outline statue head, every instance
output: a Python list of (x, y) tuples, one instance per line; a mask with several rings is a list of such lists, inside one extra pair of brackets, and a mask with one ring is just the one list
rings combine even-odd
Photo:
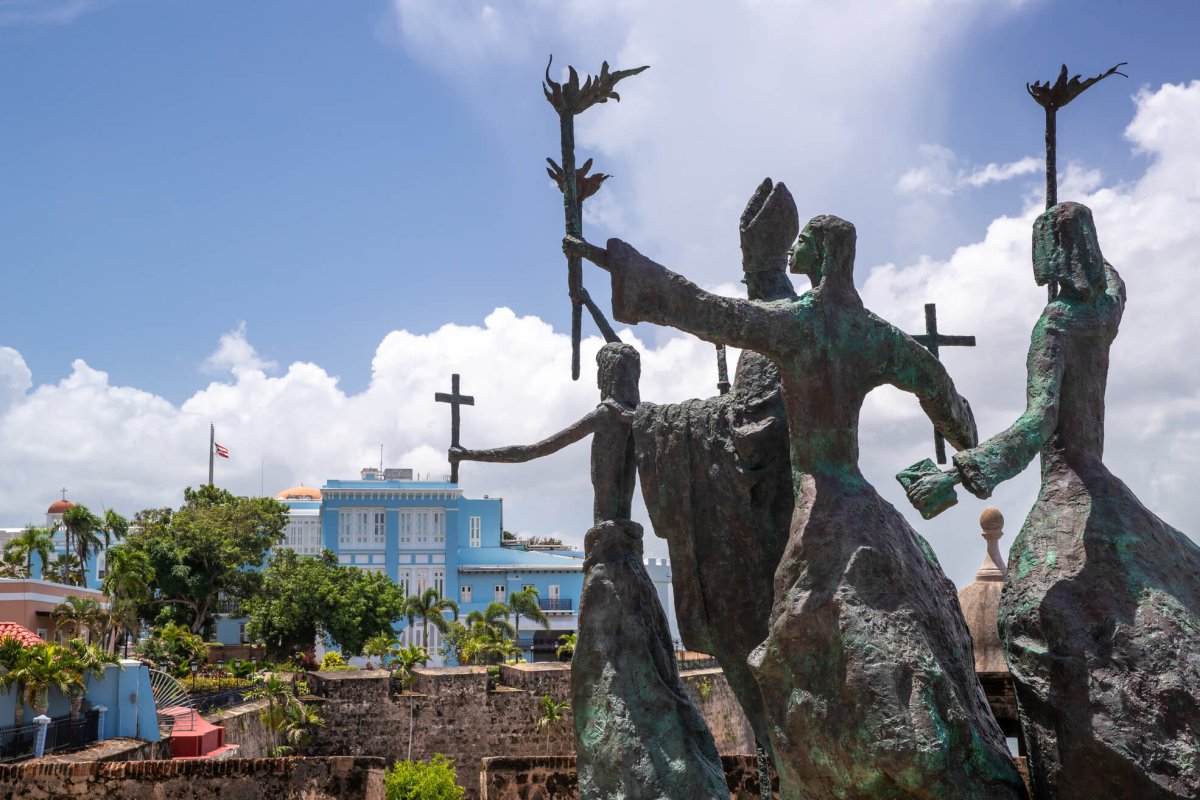
[(1103, 292), (1105, 287), (1104, 260), (1099, 247), (1091, 211), (1084, 205), (1072, 202), (1066, 202), (1055, 205), (1038, 216), (1033, 226), (1033, 269), (1037, 285), (1056, 284), (1063, 296), (1074, 299), (1086, 299), (1095, 293)]
[(773, 183), (770, 178), (765, 178), (753, 194), (741, 216), (739, 228), (744, 272), (749, 276), (756, 273), (785, 271), (788, 246), (793, 242), (799, 229), (798, 214), (794, 200), (784, 183)]
[(812, 218), (800, 233), (789, 255), (789, 266), (792, 273), (807, 275), (815, 286), (830, 281), (853, 284), (853, 267), (855, 255), (856, 233), (853, 224), (832, 215), (823, 215)]
[(623, 343), (606, 343), (597, 354), (598, 373), (597, 382), (603, 399), (610, 398), (631, 406), (639, 403), (640, 355), (633, 346)]

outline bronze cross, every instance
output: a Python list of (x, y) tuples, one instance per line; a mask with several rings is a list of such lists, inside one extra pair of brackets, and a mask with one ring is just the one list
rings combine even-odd
[[(460, 394), (460, 376), (456, 372), (452, 377), (452, 389), (450, 394), (439, 392), (435, 393), (435, 401), (451, 404), (451, 447), (459, 447), (460, 423), (460, 405), (474, 405), (474, 397)], [(457, 461), (451, 461), (451, 482), (458, 484), (458, 465)]]
[[(926, 333), (922, 335), (916, 335), (912, 338), (927, 349), (936, 358), (940, 359), (939, 350), (941, 346), (976, 346), (976, 340), (974, 336), (953, 336), (941, 334), (937, 330), (936, 309), (936, 304), (928, 303), (924, 305), (926, 329)], [(945, 444), (942, 436), (935, 431), (935, 448), (937, 463), (946, 464)]]

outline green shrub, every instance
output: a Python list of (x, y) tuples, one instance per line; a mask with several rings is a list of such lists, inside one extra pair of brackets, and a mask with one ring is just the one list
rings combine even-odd
[(321, 671), (330, 671), (349, 670), (354, 668), (350, 666), (340, 652), (331, 650), (325, 653), (320, 664)]
[(436, 754), (431, 762), (409, 761), (397, 761), (387, 770), (385, 779), (386, 793), (386, 800), (463, 800), (466, 792), (455, 783), (456, 773), (452, 762), (440, 754)]

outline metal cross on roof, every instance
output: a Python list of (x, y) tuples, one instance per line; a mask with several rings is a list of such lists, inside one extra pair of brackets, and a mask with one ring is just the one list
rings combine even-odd
[[(926, 330), (925, 334), (912, 336), (912, 338), (927, 349), (936, 358), (940, 359), (940, 346), (963, 346), (972, 347), (976, 346), (976, 340), (974, 336), (955, 336), (940, 334), (937, 328), (936, 309), (936, 304), (932, 303), (924, 304)], [(935, 430), (934, 438), (937, 463), (946, 464), (945, 444), (942, 436)]]
[(65, 486), (59, 490), (62, 494), (62, 498), (65, 502), (66, 496), (66, 494), (68, 490)]
[[(460, 425), (460, 405), (474, 405), (474, 397), (460, 394), (460, 376), (456, 372), (452, 377), (452, 388), (449, 394), (441, 392), (435, 393), (435, 401), (451, 404), (451, 447), (459, 447)], [(458, 465), (457, 461), (451, 461), (451, 482), (457, 484), (458, 480)]]

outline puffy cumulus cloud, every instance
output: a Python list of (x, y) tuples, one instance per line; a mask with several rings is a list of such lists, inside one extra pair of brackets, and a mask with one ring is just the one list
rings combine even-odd
[(219, 374), (231, 372), (235, 375), (272, 370), (276, 368), (276, 363), (261, 358), (246, 338), (246, 324), (242, 320), (234, 330), (221, 336), (216, 350), (204, 361), (203, 368), (207, 372)]
[[(377, 348), (367, 389), (350, 395), (318, 364), (294, 362), (281, 374), (268, 374), (268, 361), (253, 349), (242, 326), (223, 337), (208, 363), (230, 376), (202, 388), (179, 407), (140, 389), (112, 385), (106, 374), (79, 360), (59, 384), (35, 385), (18, 352), (0, 348), (0, 433), (11, 468), (0, 488), (0, 524), (19, 525), (38, 518), (63, 484), (77, 501), (129, 511), (179, 501), (181, 487), (204, 481), (209, 421), (234, 457), (218, 464), (218, 483), (241, 493), (273, 492), (300, 481), (313, 486), (378, 462), (381, 443), (385, 462), (436, 477), (445, 474), (450, 414), (432, 398), (457, 371), (476, 405), (463, 409), (463, 444), (472, 448), (538, 440), (570, 423), (596, 405), (593, 359), (602, 342), (593, 337), (583, 341), (583, 379), (569, 382), (569, 339), (539, 319), (499, 308), (477, 325), (447, 325), (431, 332), (392, 331)], [(1200, 123), (1200, 82), (1141, 92), (1127, 134), (1133, 149), (1146, 155), (1146, 170), (1138, 180), (1115, 186), (1087, 166), (1068, 166), (1059, 195), (1093, 207), (1104, 252), (1128, 282), (1129, 305), (1111, 356), (1106, 460), (1152, 510), (1195, 537), (1200, 531), (1200, 500), (1192, 488), (1200, 478), (1200, 379), (1193, 350), (1200, 339), (1200, 317), (1188, 311), (1200, 288), (1193, 255), (1200, 250), (1200, 144), (1187, 134)], [(943, 261), (925, 258), (906, 265), (864, 266), (863, 298), (870, 308), (911, 332), (923, 329), (923, 303), (936, 302), (942, 332), (978, 336), (976, 349), (946, 348), (942, 357), (975, 408), (982, 436), (992, 435), (1010, 424), (1024, 407), (1025, 357), (1030, 331), (1046, 300), (1030, 269), (1031, 226), (1040, 202), (1031, 195), (1022, 206), (993, 221), (982, 240), (960, 247)], [(868, 397), (862, 423), (862, 466), (869, 479), (931, 540), (952, 579), (968, 582), (983, 555), (976, 519), (983, 504), (962, 493), (962, 503), (928, 524), (911, 513), (893, 476), (897, 470), (929, 455), (931, 432), (913, 397), (882, 389)], [(578, 443), (556, 455), (522, 465), (463, 464), (462, 484), (467, 494), (504, 497), (506, 528), (578, 540), (591, 521), (587, 443)], [(621, 330), (643, 353), (642, 397), (662, 402), (715, 393), (714, 349), (699, 340), (667, 334), (650, 346)], [(1008, 515), (1009, 543), (1036, 494), (1037, 467), (1000, 488), (992, 501)], [(664, 554), (660, 541), (647, 536), (648, 553)], [(741, 200), (730, 209), (729, 227), (735, 226)]]
[[(1194, 537), (1200, 535), (1200, 500), (1189, 489), (1200, 476), (1200, 375), (1195, 368), (1194, 343), (1200, 339), (1200, 318), (1187, 310), (1200, 294), (1200, 273), (1193, 264), (1200, 245), (1200, 144), (1189, 132), (1200, 126), (1200, 81), (1140, 92), (1126, 137), (1149, 161), (1141, 178), (1126, 185), (1106, 186), (1100, 172), (1071, 164), (1060, 186), (1060, 198), (1077, 200), (1092, 207), (1103, 251), (1125, 279), (1130, 299), (1112, 351), (1107, 395), (1106, 462), (1160, 516)], [(1032, 221), (1041, 210), (1039, 197), (1030, 196), (1021, 212), (993, 221), (983, 241), (959, 248), (944, 263), (927, 259), (904, 267), (888, 264), (872, 270), (863, 287), (864, 300), (872, 309), (910, 331), (923, 330), (922, 304), (937, 302), (939, 327), (944, 333), (977, 335), (976, 349), (943, 349), (943, 355), (961, 391), (972, 401), (982, 437), (1007, 428), (1024, 409), (1025, 359), (1031, 329), (1045, 303), (1044, 290), (1034, 285), (1031, 268)], [(864, 441), (871, 439), (873, 454), (864, 442), (865, 471), (896, 505), (904, 500), (890, 474), (928, 454), (927, 440), (901, 435), (928, 427), (915, 403), (895, 392), (878, 392), (869, 399), (864, 415)], [(930, 524), (914, 523), (931, 537), (949, 572), (958, 580), (967, 580), (983, 553), (974, 536), (980, 503), (960, 491), (961, 504)], [(1036, 466), (999, 490), (992, 501), (1008, 514), (1011, 537), (1036, 496)]]
[[(500, 307), (477, 326), (446, 325), (426, 335), (394, 330), (376, 348), (370, 385), (360, 394), (345, 394), (337, 380), (315, 364), (298, 362), (278, 376), (268, 375), (241, 327), (222, 338), (210, 360), (231, 366), (231, 380), (210, 383), (179, 406), (148, 393), (111, 384), (107, 375), (78, 360), (64, 381), (30, 390), (28, 370), (15, 350), (0, 350), (0, 386), (13, 386), (11, 405), (0, 408), (0, 431), (12, 462), (22, 465), (0, 489), (0, 525), (15, 526), (39, 519), (60, 485), (67, 485), (73, 500), (132, 513), (140, 508), (179, 503), (182, 487), (206, 481), (209, 422), (233, 457), (217, 462), (217, 483), (243, 494), (274, 493), (297, 482), (319, 486), (326, 478), (355, 477), (361, 467), (378, 463), (382, 443), (386, 465), (412, 467), (419, 474), (439, 478), (447, 472), (448, 407), (433, 401), (434, 392), (449, 390), (450, 373), (462, 374), (462, 391), (475, 397), (475, 405), (462, 410), (463, 445), (475, 448), (540, 440), (591, 410), (598, 401), (593, 360), (602, 343), (597, 337), (583, 341), (581, 381), (569, 381), (570, 339), (535, 317), (520, 317)], [(469, 494), (505, 497), (507, 528), (579, 540), (591, 521), (591, 490), (588, 481), (588, 444), (580, 443), (555, 456), (525, 465), (463, 465), (463, 487)], [(643, 392), (658, 400), (711, 394), (716, 381), (712, 347), (696, 340), (674, 339), (657, 348), (644, 346), (626, 330), (623, 335), (643, 352)]]
[[(785, 3), (750, 0), (705, 4), (702, 10), (686, 0), (646, 3), (635, 0), (516, 0), (502, 4), (477, 0), (393, 0), (394, 17), (408, 50), (451, 77), (476, 101), (487, 99), (499, 125), (513, 125), (511, 108), (524, 106), (531, 74), (537, 75), (550, 51), (583, 70), (595, 72), (606, 58), (615, 69), (650, 64), (651, 69), (620, 86), (621, 107), (600, 106), (577, 118), (579, 153), (596, 156), (597, 169), (615, 175), (588, 210), (592, 220), (608, 230), (592, 233), (602, 240), (610, 233), (637, 242), (646, 252), (667, 251), (701, 283), (727, 280), (737, 257), (736, 223), (748, 196), (765, 174), (788, 183), (805, 218), (822, 212), (878, 221), (874, 247), (884, 247), (899, 228), (890, 210), (895, 165), (910, 158), (929, 119), (941, 113), (938, 76), (970, 25), (991, 23), (1018, 8), (968, 0), (849, 0), (837, 4), (812, 0)], [(488, 64), (486, 84), (479, 79), (481, 60)]]

